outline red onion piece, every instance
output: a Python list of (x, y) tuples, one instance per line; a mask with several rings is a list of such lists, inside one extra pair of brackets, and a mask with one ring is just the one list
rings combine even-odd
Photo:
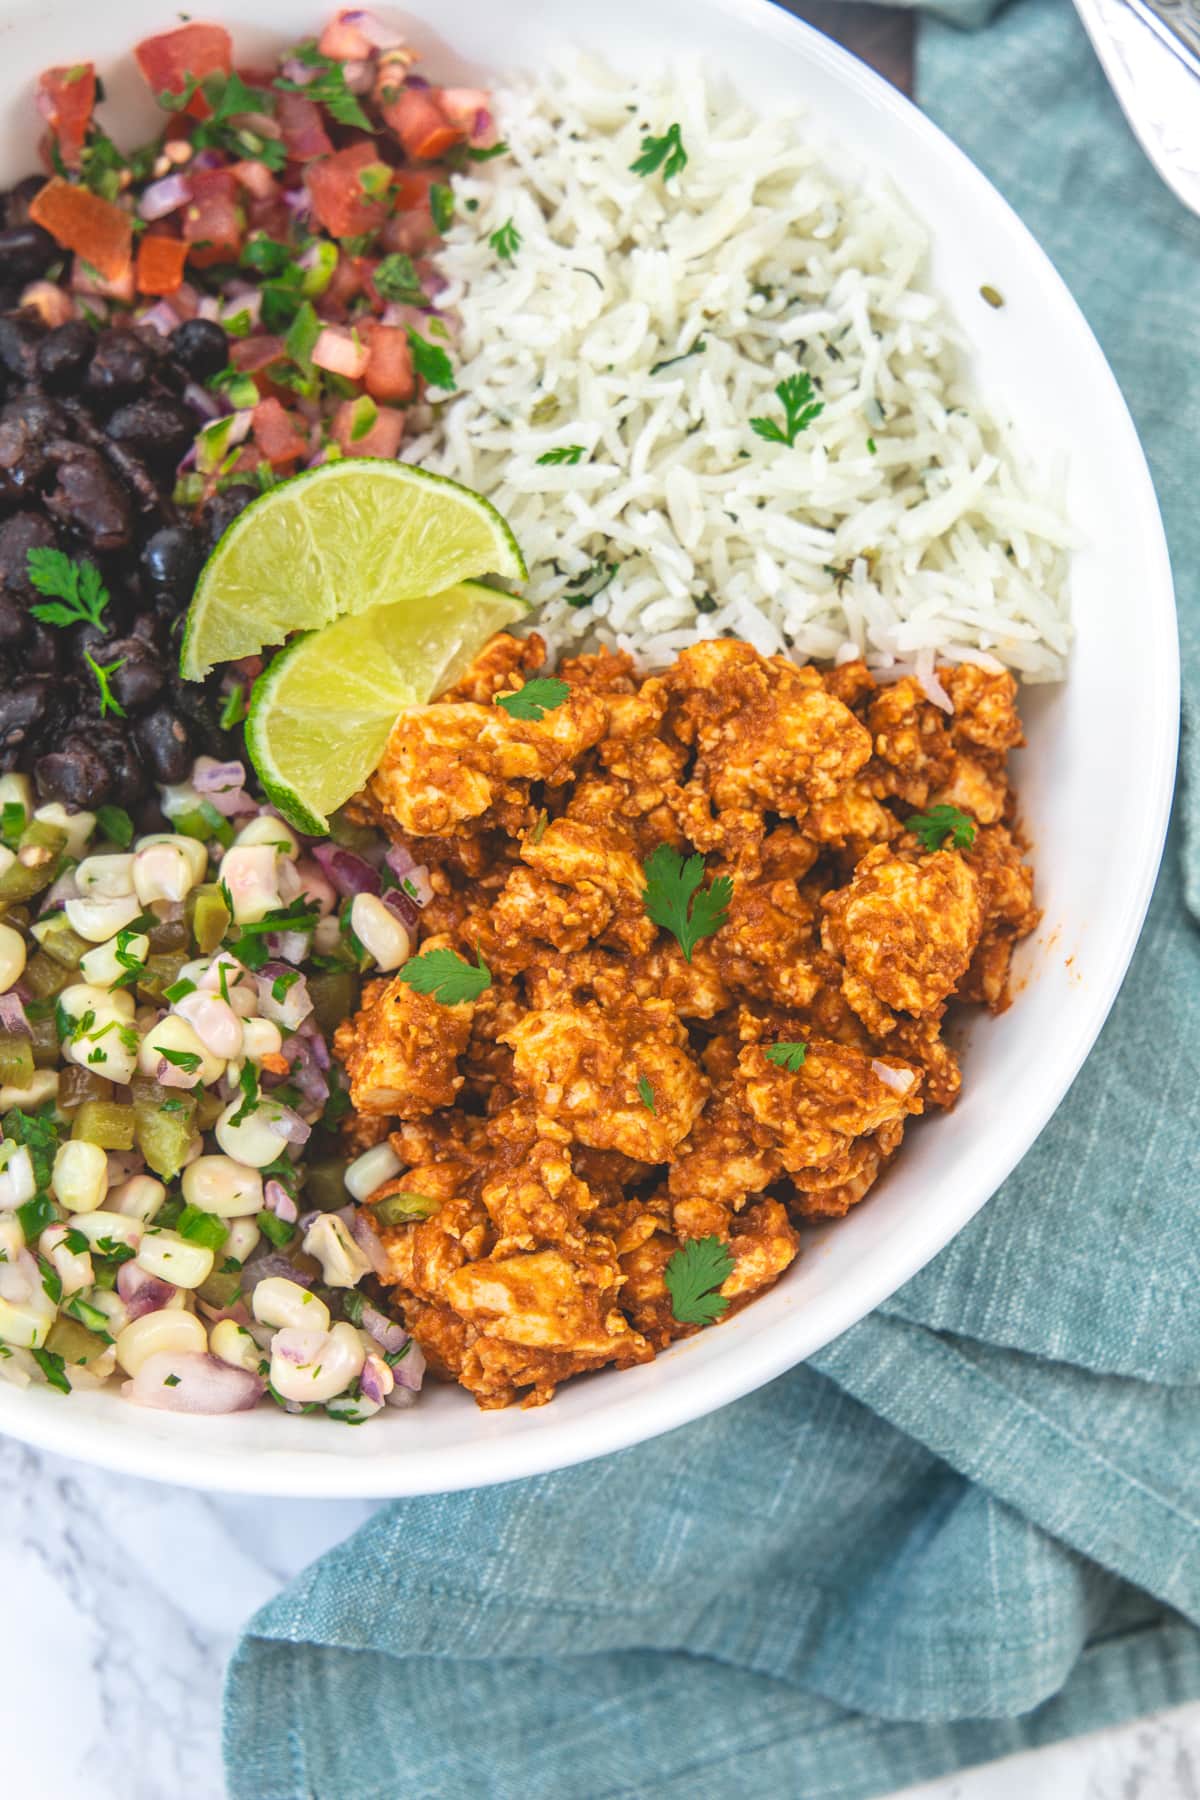
[(254, 290), (226, 301), (219, 315), (219, 322), (224, 323), (231, 319), (239, 318), (243, 314), (248, 315), (251, 324), (257, 324), (261, 315), (262, 299), (261, 291)]
[(272, 1179), (265, 1184), (264, 1193), (264, 1204), (280, 1219), (289, 1223), (296, 1223), (299, 1216), (298, 1208), (294, 1199), (280, 1181)]
[(205, 295), (198, 300), (195, 316), (212, 321), (217, 321), (220, 317), (221, 303), (215, 296)]
[(189, 167), (193, 170), (211, 170), (225, 167), (227, 160), (223, 151), (207, 148), (199, 151), (192, 157)]
[(301, 86), (308, 86), (317, 76), (317, 69), (293, 57), (289, 57), (282, 62), (280, 72), (285, 79)]
[(161, 1086), (188, 1089), (194, 1088), (199, 1083), (199, 1073), (187, 1070), (169, 1062), (165, 1057), (160, 1057), (155, 1072), (155, 1078)]
[(408, 1352), (392, 1366), (392, 1373), (397, 1387), (406, 1389), (414, 1394), (420, 1390), (426, 1369), (426, 1359), (418, 1344), (412, 1339)]
[(404, 890), (418, 906), (427, 905), (433, 893), (427, 866), (416, 863), (406, 846), (401, 843), (392, 843), (386, 852), (384, 860), (392, 872), (402, 884), (408, 883)]
[(41, 1272), (29, 1249), (23, 1249), (17, 1253), (16, 1259), (0, 1263), (0, 1298), (14, 1305), (21, 1305), (27, 1302), (37, 1290), (42, 1281)]
[(361, 1317), (363, 1327), (385, 1351), (394, 1354), (403, 1349), (404, 1345), (408, 1340), (408, 1333), (396, 1322), (389, 1319), (376, 1308), (368, 1303), (363, 1306)]
[(163, 336), (170, 336), (181, 320), (169, 302), (165, 300), (159, 300), (139, 314), (137, 324), (151, 327)]
[(309, 934), (302, 932), (282, 932), (267, 935), (267, 946), (272, 956), (279, 958), (294, 966), (300, 965), (307, 954), (310, 940)]
[(910, 1090), (915, 1079), (914, 1073), (910, 1070), (899, 1070), (878, 1059), (873, 1059), (871, 1065), (872, 1071), (885, 1085), (898, 1094), (905, 1094)]
[(311, 1126), (292, 1109), (281, 1105), (276, 1112), (273, 1106), (270, 1112), (264, 1116), (264, 1121), (270, 1130), (287, 1142), (302, 1148), (311, 1134)]
[(117, 1292), (126, 1306), (129, 1319), (133, 1320), (151, 1312), (164, 1309), (178, 1291), (173, 1285), (148, 1273), (134, 1262), (123, 1263), (117, 1273)]
[(372, 62), (360, 60), (348, 60), (343, 65), (343, 74), (346, 85), (350, 92), (357, 95), (369, 92), (373, 84), (374, 72)]
[(147, 186), (143, 191), (139, 201), (139, 213), (144, 220), (153, 221), (163, 218), (188, 203), (192, 196), (191, 184), (186, 175), (179, 173), (174, 173)]
[(402, 33), (386, 25), (367, 9), (355, 9), (341, 12), (340, 18), (345, 23), (354, 26), (374, 49), (381, 50), (398, 49), (406, 42)]
[(388, 910), (403, 923), (410, 933), (414, 933), (419, 927), (420, 911), (413, 899), (399, 887), (392, 887), (382, 894), (383, 903)]
[(184, 389), (183, 398), (196, 414), (206, 422), (213, 420), (221, 416), (221, 407), (215, 396), (196, 382), (188, 382)]
[(221, 763), (210, 757), (202, 756), (196, 759), (191, 778), (193, 787), (224, 817), (230, 817), (255, 808), (244, 790), (245, 768), (239, 760)]
[[(359, 1377), (361, 1392), (364, 1398), (378, 1405), (383, 1405), (387, 1396), (380, 1378), (379, 1367), (374, 1357), (368, 1356)], [(389, 1386), (386, 1392), (391, 1392), (393, 1387)]]
[(381, 882), (377, 871), (359, 855), (345, 848), (329, 843), (319, 843), (313, 846), (313, 855), (343, 898), (352, 897), (361, 892), (380, 894)]
[(131, 1381), (123, 1383), (122, 1394), (133, 1403), (150, 1408), (194, 1414), (226, 1414), (251, 1409), (266, 1390), (261, 1377), (225, 1363), (207, 1353), (176, 1354), (164, 1352), (149, 1357)]
[(23, 1036), (32, 1036), (31, 1028), (21, 999), (14, 992), (10, 991), (0, 995), (0, 1029), (12, 1034)]
[(427, 90), (431, 85), (427, 79), (418, 75), (410, 74), (406, 79), (406, 86), (416, 90)]
[(243, 1298), (249, 1301), (255, 1287), (262, 1280), (274, 1277), (282, 1277), (310, 1290), (315, 1284), (317, 1277), (309, 1274), (269, 1246), (268, 1241), (264, 1239), (264, 1248), (253, 1255), (246, 1263), (241, 1276), (241, 1286)]
[(310, 1016), (300, 1028), (298, 1035), (310, 1043), (314, 1060), (321, 1070), (328, 1071), (331, 1065), (330, 1052), (314, 1018)]
[(361, 1209), (355, 1208), (347, 1222), (350, 1234), (367, 1257), (377, 1275), (385, 1274), (388, 1267), (388, 1257), (373, 1228)]
[(268, 961), (256, 975), (259, 1011), (263, 1017), (278, 1025), (293, 1031), (312, 1013), (312, 1002), (304, 975), (291, 980), (281, 998), (276, 999), (273, 992), (275, 982), (282, 977), (296, 977), (296, 970), (283, 961)]

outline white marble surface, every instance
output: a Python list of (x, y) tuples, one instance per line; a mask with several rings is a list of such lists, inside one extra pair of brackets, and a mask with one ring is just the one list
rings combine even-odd
[[(0, 1439), (0, 1793), (8, 1800), (62, 1800), (75, 1793), (102, 1800), (223, 1800), (218, 1731), (220, 1680), (240, 1624), (286, 1580), (370, 1515), (370, 1503), (262, 1501), (206, 1496), (109, 1475)], [(903, 1800), (1149, 1800), (1200, 1800), (1200, 1703), (1159, 1717), (907, 1790)], [(344, 1794), (316, 1800), (355, 1800)]]

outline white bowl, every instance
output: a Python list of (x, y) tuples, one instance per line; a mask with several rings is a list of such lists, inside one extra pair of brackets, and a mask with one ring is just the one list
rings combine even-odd
[[(880, 1303), (953, 1237), (996, 1189), (1050, 1118), (1102, 1026), (1137, 939), (1161, 853), (1175, 768), (1178, 672), (1172, 585), (1161, 523), (1144, 457), (1117, 385), (1089, 328), (1045, 255), (982, 175), (907, 101), (847, 54), (763, 0), (459, 0), (423, 0), (406, 14), (430, 75), (488, 81), (501, 71), (538, 66), (552, 47), (573, 42), (634, 68), (700, 49), (751, 99), (806, 108), (850, 149), (885, 165), (933, 230), (935, 278), (975, 343), (978, 379), (996, 411), (1009, 412), (1034, 451), (1065, 450), (1071, 462), (1071, 513), (1087, 544), (1073, 562), (1073, 604), (1078, 636), (1066, 685), (1024, 696), (1030, 748), (1017, 763), (1024, 819), (1031, 833), (1045, 924), (1019, 955), (1016, 1004), (999, 1020), (981, 1019), (970, 1037), (964, 1093), (954, 1112), (920, 1126), (881, 1188), (844, 1221), (815, 1234), (778, 1288), (733, 1319), (669, 1350), (649, 1366), (571, 1381), (545, 1409), (483, 1413), (458, 1389), (433, 1385), (411, 1412), (385, 1415), (360, 1431), (264, 1409), (230, 1418), (194, 1419), (129, 1407), (116, 1392), (72, 1395), (0, 1386), (0, 1430), (47, 1448), (137, 1475), (241, 1493), (367, 1497), (442, 1491), (512, 1479), (613, 1451), (687, 1422), (760, 1386), (826, 1343)], [(175, 22), (174, 7), (138, 0), (46, 0), (0, 10), (5, 105), (0, 123), (0, 170), (11, 181), (34, 164), (33, 83), (41, 67), (94, 58), (108, 80), (112, 115), (135, 131), (152, 117), (127, 51), (139, 37)], [(243, 56), (318, 29), (328, 9), (307, 0), (257, 0), (249, 30), (243, 6), (216, 0), (197, 15), (228, 21)], [(993, 312), (978, 297), (984, 282), (1002, 282), (1006, 306)]]

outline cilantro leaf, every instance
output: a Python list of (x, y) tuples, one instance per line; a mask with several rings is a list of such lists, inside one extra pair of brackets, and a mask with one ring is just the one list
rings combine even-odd
[(953, 805), (942, 803), (929, 808), (926, 812), (910, 816), (905, 822), (906, 828), (916, 834), (926, 851), (937, 851), (949, 839), (955, 848), (971, 848), (976, 836), (976, 826), (970, 816)]
[(111, 711), (115, 716), (122, 718), (126, 717), (126, 710), (111, 692), (110, 677), (124, 666), (128, 658), (119, 658), (106, 665), (99, 665), (87, 650), (84, 650), (84, 660), (94, 677), (99, 691), (101, 719)]
[(813, 400), (813, 378), (806, 372), (783, 379), (773, 390), (785, 409), (785, 423), (782, 428), (775, 420), (753, 416), (749, 422), (752, 430), (763, 440), (793, 447), (796, 439), (824, 410), (823, 402)]
[(465, 153), (470, 160), (479, 163), (488, 161), (509, 153), (509, 145), (502, 140), (487, 148), (469, 147)]
[(670, 845), (660, 845), (643, 864), (647, 884), (643, 896), (647, 914), (655, 923), (672, 932), (690, 963), (696, 941), (714, 934), (724, 922), (733, 891), (732, 879), (726, 875), (715, 878), (707, 889), (701, 888), (705, 860), (697, 853), (685, 860)]
[(308, 83), (298, 83), (283, 77), (277, 77), (272, 84), (278, 91), (301, 94), (325, 107), (338, 123), (369, 131), (373, 129), (371, 122), (347, 86), (343, 64), (320, 53), (314, 40), (310, 40), (292, 53), (297, 59), (319, 72)]
[(490, 970), (479, 955), (477, 965), (472, 965), (447, 947), (428, 951), (406, 963), (399, 972), (398, 979), (418, 993), (433, 996), (440, 1004), (451, 1005), (473, 1000), (492, 985)]
[(654, 1092), (652, 1085), (646, 1075), (639, 1076), (637, 1085), (639, 1096), (642, 1102), (656, 1117), (657, 1111)]
[(570, 685), (556, 677), (537, 677), (528, 681), (516, 692), (494, 696), (494, 703), (515, 719), (539, 722), (547, 711), (556, 709), (567, 697)]
[(537, 457), (536, 461), (539, 466), (576, 465), (587, 455), (585, 446), (576, 444), (552, 449)]
[(452, 392), (457, 389), (451, 362), (445, 351), (432, 344), (410, 325), (407, 334), (415, 370), (427, 384)]
[(376, 266), (371, 278), (376, 291), (384, 301), (417, 305), (425, 304), (427, 298), (411, 256), (400, 253), (386, 255)]
[(720, 1318), (728, 1309), (729, 1301), (717, 1291), (734, 1268), (734, 1259), (726, 1243), (713, 1234), (703, 1238), (690, 1240), (669, 1258), (664, 1268), (664, 1278), (671, 1295), (673, 1317), (681, 1324), (709, 1325)]
[(782, 1041), (764, 1047), (764, 1055), (768, 1061), (792, 1073), (798, 1072), (806, 1059), (807, 1045), (799, 1041)]
[(489, 244), (501, 260), (511, 263), (521, 246), (522, 238), (513, 221), (509, 219), (489, 236)]
[(58, 549), (38, 547), (27, 551), (27, 571), (31, 583), (39, 592), (56, 597), (56, 601), (35, 605), (30, 609), (34, 617), (43, 623), (64, 627), (85, 621), (100, 627), (109, 596), (96, 565), (86, 559), (77, 562)]
[(676, 122), (671, 124), (662, 136), (647, 135), (643, 137), (640, 154), (629, 166), (631, 171), (643, 177), (655, 173), (661, 168), (665, 179), (669, 179), (682, 172), (688, 161), (688, 157), (682, 141), (680, 124)]
[(158, 1047), (158, 1053), (165, 1061), (187, 1073), (196, 1073), (200, 1068), (202, 1060), (201, 1055), (193, 1052), (176, 1050), (165, 1047)]

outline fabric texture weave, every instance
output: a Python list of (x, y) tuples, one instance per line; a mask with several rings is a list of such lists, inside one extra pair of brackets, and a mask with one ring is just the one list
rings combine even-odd
[(391, 1505), (256, 1616), (230, 1668), (224, 1725), (231, 1800), (726, 1800), (861, 1800), (935, 1774), (1200, 1695), (1200, 1170), (1192, 1109), (1200, 1084), (1200, 737), (1188, 729), (1200, 678), (1200, 225), (1161, 185), (1130, 135), (1067, 0), (1017, 0), (983, 28), (978, 4), (944, 0), (921, 24), (920, 102), (991, 178), (1054, 258), (1104, 346), (1140, 427), (1166, 518), (1178, 585), (1185, 674), (1184, 780), (1148, 925), (1110, 1020), (1062, 1108), (1002, 1190), (943, 1253), (882, 1308), (800, 1368), (725, 1411), (621, 1455), (519, 1484)]

